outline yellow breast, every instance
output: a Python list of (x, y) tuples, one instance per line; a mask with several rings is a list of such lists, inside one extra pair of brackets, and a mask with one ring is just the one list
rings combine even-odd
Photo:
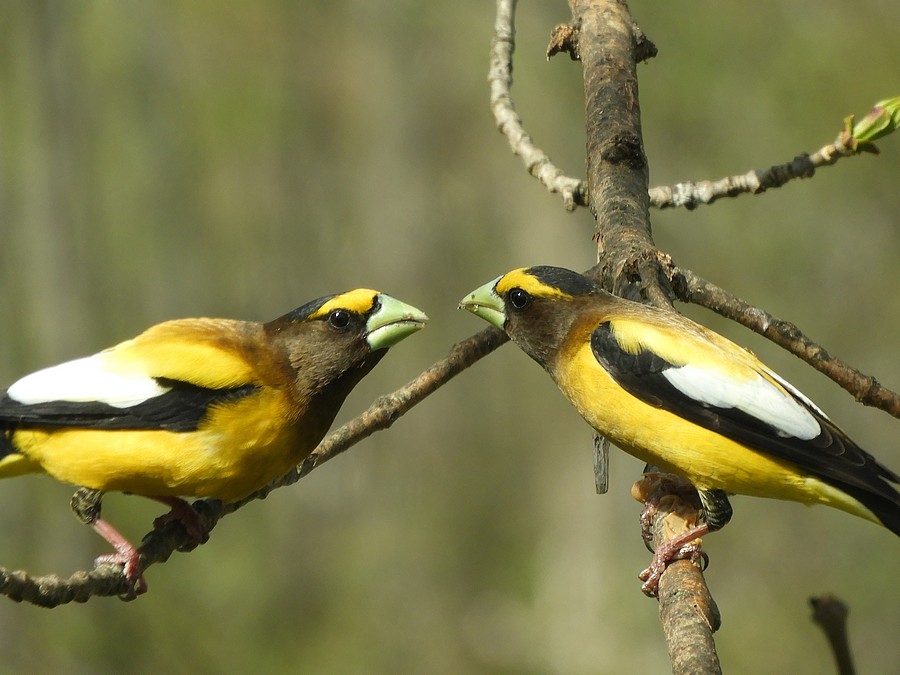
[[(231, 502), (239, 499), (286, 473), (313, 449), (315, 442), (302, 444), (298, 427), (284, 418), (285, 406), (280, 403), (277, 392), (266, 390), (268, 394), (250, 396), (213, 412), (210, 417), (197, 431), (189, 432), (67, 429), (57, 430), (17, 430), (14, 441), (32, 466), (37, 464), (50, 475), (64, 482), (106, 491), (122, 491), (143, 495), (172, 495), (216, 498)], [(262, 404), (259, 397), (265, 395), (271, 397), (270, 405)]]

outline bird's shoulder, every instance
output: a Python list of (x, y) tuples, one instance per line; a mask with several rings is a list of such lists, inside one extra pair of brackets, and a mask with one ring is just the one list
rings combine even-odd
[(225, 319), (197, 318), (167, 321), (153, 326), (134, 338), (124, 341), (101, 353), (106, 367), (123, 372), (134, 372), (151, 378), (178, 381), (209, 389), (227, 389), (255, 383), (259, 380), (259, 368), (266, 360), (267, 345), (261, 323)]
[(632, 354), (651, 352), (673, 366), (678, 367), (689, 365), (714, 372), (739, 380), (755, 379), (765, 368), (754, 354), (715, 332), (673, 311), (652, 309), (630, 303), (596, 323), (594, 331), (608, 331), (616, 346), (623, 351)]

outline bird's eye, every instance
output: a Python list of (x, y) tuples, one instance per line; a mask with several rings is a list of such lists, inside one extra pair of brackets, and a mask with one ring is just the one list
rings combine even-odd
[(529, 306), (532, 300), (532, 296), (527, 292), (519, 288), (514, 288), (509, 292), (508, 297), (510, 304), (515, 308), (521, 310)]
[(339, 329), (346, 328), (350, 322), (350, 314), (347, 310), (339, 309), (329, 313), (328, 320), (331, 326)]

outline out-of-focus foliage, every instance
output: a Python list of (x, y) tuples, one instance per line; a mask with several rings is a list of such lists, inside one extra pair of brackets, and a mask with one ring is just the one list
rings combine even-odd
[[(465, 291), (514, 266), (544, 262), (586, 269), (594, 258), (589, 212), (568, 214), (523, 171), (491, 124), (485, 79), (493, 10), (490, 2), (324, 1), (59, 2), (4, 3), (0, 32), (0, 376), (4, 384), (32, 369), (95, 351), (166, 318), (203, 314), (267, 320), (317, 295), (367, 284), (427, 309), (430, 327), (396, 349), (346, 403), (344, 420), (441, 357), (451, 344), (484, 326), (454, 307)], [(637, 505), (627, 495), (641, 464), (614, 451), (609, 495), (593, 495), (590, 433), (536, 365), (508, 346), (435, 394), (387, 433), (378, 434), (297, 484), (222, 521), (207, 545), (149, 570), (150, 593), (131, 604), (105, 598), (49, 611), (0, 599), (0, 671), (343, 672), (667, 672), (668, 665), (653, 602), (641, 596), (636, 575), (649, 558), (638, 537)], [(900, 6), (895, 0), (815, 3), (630, 3), (661, 55), (641, 68), (641, 107), (653, 184), (719, 177), (785, 161), (833, 140), (846, 117), (897, 91)], [(896, 390), (900, 385), (897, 346), (900, 335), (900, 144), (893, 136), (880, 140), (881, 155), (858, 157), (766, 195), (653, 215), (656, 240), (682, 264), (800, 326), (835, 353)], [(738, 497), (732, 525), (708, 539), (709, 581), (724, 616), (718, 649), (728, 672), (829, 673), (831, 660), (805, 603), (808, 596), (829, 590), (850, 601), (851, 633), (861, 672), (900, 672), (898, 543), (888, 532), (838, 512)], [(534, 139), (573, 174), (584, 167), (581, 74), (577, 62), (543, 59), (549, 28), (570, 16), (563, 3), (520, 3), (514, 95)], [(66, 574), (87, 567), (105, 545), (67, 512), (70, 489), (40, 476), (0, 483), (0, 566)], [(864, 446), (900, 470), (897, 420), (859, 405), (820, 375), (742, 330), (692, 308), (690, 313), (753, 348), (824, 407)], [(137, 539), (159, 510), (138, 498), (112, 495), (104, 514)]]

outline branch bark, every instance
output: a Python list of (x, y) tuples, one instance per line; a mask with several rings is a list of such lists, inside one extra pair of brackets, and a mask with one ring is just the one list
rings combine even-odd
[(804, 153), (797, 156), (789, 162), (762, 169), (752, 170), (740, 175), (731, 176), (719, 179), (694, 182), (690, 181), (679, 183), (673, 186), (660, 186), (650, 189), (650, 200), (653, 207), (662, 209), (676, 207), (683, 207), (691, 210), (700, 205), (708, 205), (724, 197), (736, 197), (742, 194), (757, 194), (770, 189), (778, 188), (793, 180), (813, 177), (817, 169), (833, 165), (842, 158), (860, 154), (860, 150), (848, 143), (847, 135), (843, 131), (834, 142), (824, 146), (811, 155)]
[[(648, 169), (642, 136), (636, 67), (649, 42), (634, 21), (624, 0), (570, 0), (574, 25), (580, 26), (577, 49), (584, 71), (587, 165), (587, 179), (591, 208), (596, 221), (597, 265), (592, 272), (601, 284), (620, 295), (640, 295), (653, 305), (670, 308), (673, 295), (652, 236), (649, 214)], [(718, 626), (718, 611), (698, 612), (698, 607), (716, 608), (699, 567), (688, 561), (679, 561), (663, 572), (658, 591), (660, 615), (674, 673), (720, 673), (713, 635)], [(654, 550), (680, 532), (666, 525), (669, 511), (660, 507), (652, 513), (649, 526)], [(679, 507), (689, 512), (694, 521), (699, 517), (697, 506), (679, 503)], [(657, 491), (652, 501), (660, 502)]]

